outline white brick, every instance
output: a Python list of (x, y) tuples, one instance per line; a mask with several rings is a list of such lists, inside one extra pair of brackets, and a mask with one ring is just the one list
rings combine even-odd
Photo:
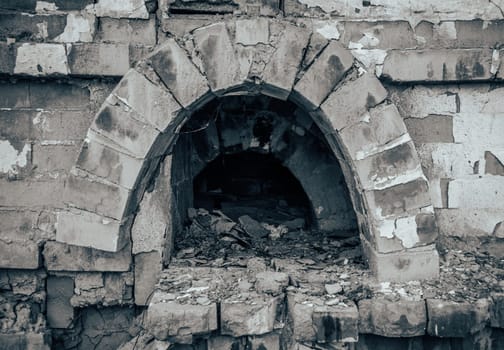
[(14, 74), (25, 74), (39, 76), (54, 74), (60, 74), (67, 75), (69, 72), (65, 46), (61, 44), (45, 44), (47, 43), (33, 44), (25, 43), (17, 48), (16, 64), (14, 70)]
[(484, 177), (476, 176), (471, 177), (471, 178), (459, 179), (451, 181), (448, 188), (448, 208), (499, 208), (504, 209), (504, 177), (500, 176), (488, 176)]

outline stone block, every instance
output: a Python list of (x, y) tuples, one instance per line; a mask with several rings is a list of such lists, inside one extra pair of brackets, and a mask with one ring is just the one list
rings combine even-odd
[(504, 177), (498, 176), (487, 176), (483, 177), (476, 175), (462, 179), (456, 179), (448, 183), (448, 208), (478, 209), (491, 208), (504, 208)]
[[(126, 272), (128, 273), (105, 273), (101, 274), (103, 277), (101, 286), (96, 280), (92, 285), (85, 285), (79, 283), (80, 287), (77, 290), (77, 282), (74, 296), (70, 300), (72, 306), (79, 308), (83, 308), (91, 306), (104, 306), (106, 307), (118, 305), (129, 305), (133, 304), (133, 290), (134, 278), (133, 273)], [(79, 272), (76, 276), (80, 276)], [(129, 310), (133, 310), (131, 307)]]
[(274, 295), (278, 295), (282, 293), (289, 283), (289, 275), (282, 272), (264, 271), (256, 274), (256, 281), (254, 286), (256, 291), (260, 293), (266, 293)]
[(340, 41), (346, 46), (367, 49), (400, 49), (417, 47), (418, 43), (415, 37), (416, 32), (414, 32), (409, 22), (398, 20), (393, 21), (346, 21), (343, 23), (344, 29)]
[(273, 333), (264, 335), (260, 336), (253, 336), (249, 337), (250, 347), (251, 350), (281, 350), (280, 338), (279, 334)]
[(129, 60), (129, 46), (125, 44), (85, 43), (75, 43), (67, 45), (69, 73), (73, 75), (84, 76), (122, 76), (127, 72), (130, 67)]
[(362, 239), (362, 243), (363, 249), (368, 260), (369, 267), (373, 274), (380, 281), (395, 281), (399, 282), (417, 280), (434, 279), (438, 278), (439, 272), (439, 257), (434, 244), (421, 247), (411, 248), (405, 251), (388, 253), (379, 253), (374, 249), (370, 245), (366, 240)]
[(9, 207), (23, 207), (32, 209), (38, 207), (43, 207), (62, 208), (64, 205), (62, 201), (62, 191), (64, 187), (63, 181), (59, 179), (42, 181), (31, 181), (27, 179), (23, 181), (10, 181), (6, 179), (0, 179), (0, 206)]
[(35, 242), (31, 241), (27, 239), (22, 241), (18, 240), (6, 240), (0, 239), (0, 268), (25, 269), (38, 269), (40, 265), (40, 252), (39, 245)]
[(415, 88), (397, 89), (389, 88), (390, 96), (391, 101), (395, 103), (401, 115), (405, 118), (423, 118), (432, 115), (450, 115), (461, 111), (461, 102), (460, 95), (455, 91), (446, 90), (446, 88), (440, 89), (436, 88), (432, 85), (428, 86), (421, 86), (415, 85)]
[(404, 214), (408, 211), (425, 207), (430, 206), (431, 202), (428, 185), (427, 181), (423, 178), (419, 178), (412, 181), (392, 186), (382, 190), (366, 191), (364, 192), (364, 196), (366, 197), (371, 214), (377, 219)]
[(490, 314), (491, 327), (498, 328), (504, 328), (504, 293), (492, 293), (491, 298), (492, 296), (492, 302), (490, 308), (491, 309)]
[(38, 44), (28, 43), (24, 43), (17, 47), (16, 62), (14, 70), (14, 74), (23, 74), (36, 76), (59, 75), (65, 75), (69, 74), (69, 67), (66, 50), (64, 45), (60, 44), (36, 43)]
[(256, 18), (254, 19), (240, 19), (235, 22), (235, 43), (240, 44), (244, 46), (254, 46), (258, 44), (262, 44), (267, 45), (269, 42), (269, 21), (265, 18)]
[(406, 118), (404, 122), (412, 139), (416, 144), (421, 143), (449, 143), (454, 142), (453, 129), (453, 117), (444, 115), (430, 115), (423, 118)]
[(225, 23), (221, 22), (210, 25), (194, 31), (194, 37), (195, 47), (198, 52), (202, 67), (208, 80), (210, 87), (214, 93), (219, 94), (224, 92), (228, 89), (236, 86), (242, 83), (246, 76), (242, 76), (239, 63), (228, 32)]
[(375, 234), (371, 239), (373, 240), (375, 249), (380, 253), (386, 253), (402, 251), (405, 248), (411, 248), (417, 245), (420, 241), (417, 231), (418, 230), (415, 216), (404, 216), (406, 217), (395, 218), (372, 222), (371, 231)]
[(381, 189), (407, 182), (423, 176), (420, 161), (414, 146), (412, 142), (407, 142), (379, 153), (360, 160), (355, 161), (356, 172), (359, 176), (362, 186), (366, 190)]
[[(139, 158), (146, 158), (154, 142), (159, 135), (159, 131), (152, 126), (138, 121), (142, 117), (128, 107), (119, 102), (112, 105), (106, 102), (102, 107), (96, 116), (90, 129), (104, 136), (109, 139), (114, 143), (125, 149), (133, 156)], [(113, 144), (102, 143), (108, 145), (114, 148)]]
[(2, 42), (0, 45), (0, 72), (4, 74), (13, 74), (15, 65), (16, 57), (16, 50), (15, 45), (11, 45)]
[(136, 70), (131, 69), (126, 74), (113, 92), (117, 96), (127, 105), (137, 112), (145, 122), (153, 126), (161, 132), (174, 132), (180, 122), (181, 110), (182, 108), (174, 98), (172, 94), (159, 82), (154, 83)]
[(105, 17), (101, 17), (99, 20), (99, 26), (95, 40), (105, 42), (114, 42), (126, 44), (135, 44), (150, 45), (154, 46), (156, 43), (156, 22), (154, 17), (148, 20), (138, 20), (120, 19)]
[(365, 299), (358, 302), (359, 316), (359, 333), (380, 335), (390, 337), (405, 337), (424, 336), (427, 324), (427, 316), (425, 302), (422, 300), (418, 301), (406, 300), (391, 301), (384, 299)]
[(202, 305), (181, 304), (171, 301), (163, 301), (163, 292), (158, 292), (153, 295), (147, 311), (146, 326), (150, 333), (160, 340), (165, 340), (171, 337), (183, 337), (207, 334), (213, 331), (217, 330), (217, 308), (215, 303), (206, 306)]
[(48, 276), (46, 284), (47, 295), (46, 310), (47, 320), (50, 327), (64, 329), (71, 327), (74, 317), (74, 310), (70, 302), (70, 300), (74, 293), (74, 280), (70, 277), (64, 277)]
[(291, 91), (301, 63), (303, 52), (308, 45), (310, 36), (310, 32), (303, 28), (297, 27), (293, 25), (287, 25), (283, 31), (283, 35), (277, 45), (276, 49), (262, 72), (262, 77), (263, 85), (261, 89), (262, 93), (283, 100), (287, 99)]
[(369, 110), (369, 119), (347, 127), (340, 131), (339, 135), (352, 159), (362, 159), (370, 155), (378, 153), (385, 150), (390, 147), (390, 144), (396, 144), (403, 139), (405, 142), (408, 138), (400, 137), (407, 133), (402, 119), (395, 105), (383, 105)]
[[(450, 350), (461, 349), (459, 348), (454, 348), (448, 347), (444, 348), (432, 346), (433, 347), (424, 347), (424, 342), (422, 337), (404, 338), (383, 337), (371, 334), (361, 334), (359, 337), (358, 350), (389, 350), (393, 349), (424, 350), (430, 349), (434, 350)], [(431, 339), (427, 339), (425, 342), (427, 345)], [(447, 338), (448, 342), (451, 340)], [(439, 338), (435, 340), (440, 340)]]
[[(67, 179), (64, 195), (64, 201), (71, 206), (118, 220), (121, 220), (131, 212), (133, 208), (129, 209), (127, 208), (130, 195), (130, 191), (122, 187), (87, 177), (81, 176), (74, 174), (70, 174)], [(119, 240), (116, 244), (120, 244)]]
[(416, 226), (420, 244), (427, 244), (434, 243), (438, 237), (439, 231), (437, 219), (436, 215), (433, 213), (418, 213), (415, 218)]
[(129, 240), (127, 235), (125, 226), (121, 226), (121, 222), (98, 214), (81, 210), (73, 210), (69, 211), (60, 211), (57, 215), (56, 241), (60, 242), (80, 246), (93, 248), (111, 252), (116, 252), (122, 249)]
[(187, 56), (186, 52), (172, 39), (169, 39), (157, 50), (146, 59), (149, 62), (179, 103), (185, 108), (189, 107), (195, 102), (205, 97), (209, 90), (208, 84), (206, 79), (199, 71), (193, 63)]
[(134, 189), (137, 181), (137, 177), (140, 173), (144, 163), (142, 159), (136, 158), (101, 144), (94, 134), (90, 133), (83, 143), (76, 163), (76, 167), (125, 188), (130, 190)]
[(294, 87), (294, 93), (299, 95), (300, 101), (304, 101), (303, 106), (312, 110), (317, 109), (320, 105), (346, 73), (353, 65), (354, 59), (349, 51), (336, 41), (330, 41), (330, 42)]
[(316, 341), (320, 343), (328, 343), (336, 341), (346, 343), (356, 343), (358, 340), (358, 326), (359, 314), (356, 306), (351, 300), (344, 306), (340, 305), (334, 306), (315, 306), (313, 313), (312, 325), (316, 330)]
[(486, 325), (490, 319), (488, 299), (480, 299), (473, 303), (466, 302), (462, 303), (433, 299), (427, 299), (427, 310), (429, 317), (427, 328), (427, 334), (438, 337), (464, 337), (482, 330)]
[(48, 271), (111, 271), (120, 272), (129, 270), (131, 262), (131, 252), (128, 245), (119, 252), (115, 253), (83, 247), (76, 246), (52, 241), (47, 241), (44, 247), (43, 254), (46, 267)]
[(225, 300), (221, 302), (220, 314), (221, 334), (236, 337), (247, 335), (259, 335), (268, 333), (273, 331), (279, 300), (277, 297), (269, 297), (262, 295), (253, 295), (247, 302), (241, 301)]
[[(3, 108), (18, 108), (29, 107), (31, 106), (30, 101), (29, 87), (30, 85), (26, 83), (20, 83), (14, 84), (4, 82), (0, 84), (0, 106)], [(5, 111), (1, 111), (4, 113), (1, 114), (2, 119)]]
[(390, 51), (385, 59), (382, 76), (395, 81), (402, 82), (425, 81), (459, 81), (486, 80), (492, 77), (491, 69), (492, 63), (492, 50), (472, 50), (452, 49), (450, 50), (426, 50)]
[[(321, 106), (322, 117), (328, 125), (321, 125), (325, 132), (332, 133), (336, 130), (339, 131), (344, 128), (364, 120), (366, 112), (371, 108), (381, 103), (387, 96), (387, 92), (377, 78), (372, 73), (367, 73), (356, 79), (344, 82), (334, 91), (329, 96)], [(314, 112), (318, 118), (320, 112)]]
[(46, 82), (34, 81), (29, 83), (30, 94), (29, 98), (31, 107), (34, 108), (52, 110), (84, 110), (88, 111), (91, 96), (89, 87), (76, 84), (63, 83), (59, 82)]
[(124, 0), (119, 3), (113, 0), (98, 0), (94, 6), (95, 13), (99, 17), (126, 18), (132, 18), (147, 19), (149, 18), (149, 14), (144, 0)]
[(69, 172), (71, 168), (75, 163), (79, 150), (78, 146), (71, 144), (62, 145), (58, 144), (54, 145), (50, 144), (40, 144), (33, 144), (32, 155), (32, 163), (34, 167), (34, 172), (38, 174), (44, 174), (51, 173), (54, 177), (54, 174), (61, 173), (65, 174)]
[(22, 11), (31, 12), (35, 11), (36, 5), (37, 0), (6, 0), (1, 2), (0, 4), (0, 8), (6, 10), (11, 10)]
[(207, 346), (207, 350), (244, 350), (245, 348), (242, 339), (226, 336), (213, 336), (208, 339)]
[(159, 279), (160, 274), (163, 267), (161, 252), (152, 251), (152, 252), (137, 254), (134, 259), (135, 269), (135, 285), (134, 289), (135, 305), (148, 305), (152, 294), (154, 292), (155, 286)]
[(50, 334), (27, 332), (23, 332), (22, 334), (16, 333), (12, 333), (0, 334), (0, 350), (51, 350), (51, 338)]

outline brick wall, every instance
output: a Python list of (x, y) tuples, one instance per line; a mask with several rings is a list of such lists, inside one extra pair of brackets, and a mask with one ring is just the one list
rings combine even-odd
[[(234, 0), (207, 1), (129, 0), (77, 0), (65, 1), (5, 0), (0, 2), (0, 259), (1, 277), (22, 272), (24, 278), (45, 281), (48, 291), (52, 283), (60, 283), (68, 301), (65, 316), (72, 320), (81, 312), (88, 317), (97, 317), (89, 307), (97, 305), (116, 305), (118, 314), (124, 305), (133, 305), (134, 267), (129, 247), (118, 253), (105, 253), (88, 248), (68, 246), (55, 242), (56, 215), (64, 206), (62, 195), (69, 172), (75, 162), (86, 133), (102, 103), (128, 69), (157, 46), (172, 37), (181, 38), (197, 28), (231, 17), (282, 16), (295, 24), (313, 28), (313, 51), (308, 54), (316, 55), (327, 39), (337, 40), (350, 50), (368, 71), (375, 73), (386, 86), (389, 99), (398, 107), (419, 154), (423, 169), (428, 179), (440, 235), (463, 237), (504, 238), (504, 72), (503, 56), (504, 25), (502, 1), (419, 1), (401, 2), (386, 0), (359, 1), (355, 0)], [(27, 302), (34, 309), (46, 314), (51, 328), (66, 328), (69, 322), (53, 318), (49, 297), (46, 311), (41, 305), (47, 301), (36, 294), (43, 289), (37, 281), (29, 293), (15, 288), (12, 277), (11, 282), (0, 285), (3, 295), (10, 295), (2, 305), (16, 306)], [(29, 328), (32, 334), (26, 344), (44, 344), (43, 326)], [(80, 286), (95, 285), (87, 295)], [(70, 341), (63, 336), (54, 342)], [(125, 317), (131, 318), (131, 311), (124, 311)]]

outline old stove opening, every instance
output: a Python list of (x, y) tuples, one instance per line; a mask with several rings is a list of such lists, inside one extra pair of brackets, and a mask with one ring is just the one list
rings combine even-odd
[(310, 227), (312, 220), (312, 209), (308, 198), (299, 182), (286, 167), (270, 154), (264, 154), (246, 151), (235, 154), (224, 154), (219, 156), (211, 162), (207, 166), (194, 180), (194, 207), (206, 209), (210, 211), (219, 209), (226, 215), (238, 223), (241, 216), (246, 215), (260, 222), (279, 225), (296, 219), (298, 228)]
[(349, 258), (361, 259), (357, 221), (343, 174), (336, 156), (326, 142), (325, 137), (309, 115), (294, 104), (262, 95), (224, 97), (215, 99), (193, 114), (181, 130), (172, 154), (171, 179), (174, 202), (173, 209), (175, 259), (191, 258), (204, 265), (212, 261), (257, 256), (276, 258), (302, 258), (318, 264)]

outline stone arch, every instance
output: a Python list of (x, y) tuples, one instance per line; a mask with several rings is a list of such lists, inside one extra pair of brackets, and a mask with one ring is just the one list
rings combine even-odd
[(263, 94), (283, 100), (291, 100), (308, 112), (323, 133), (332, 150), (340, 161), (358, 220), (363, 246), (371, 268), (379, 279), (405, 280), (437, 277), (438, 259), (434, 244), (437, 232), (427, 181), (422, 171), (417, 153), (397, 108), (387, 100), (387, 91), (373, 74), (365, 72), (349, 51), (333, 40), (322, 41), (308, 28), (273, 19), (257, 18), (215, 23), (193, 31), (190, 37), (177, 40), (170, 38), (128, 72), (106, 100), (91, 125), (77, 161), (66, 183), (64, 197), (69, 208), (58, 215), (57, 241), (109, 251), (118, 251), (128, 242), (131, 223), (138, 203), (162, 157), (169, 152), (177, 137), (177, 132), (192, 113), (214, 97), (232, 94)]

